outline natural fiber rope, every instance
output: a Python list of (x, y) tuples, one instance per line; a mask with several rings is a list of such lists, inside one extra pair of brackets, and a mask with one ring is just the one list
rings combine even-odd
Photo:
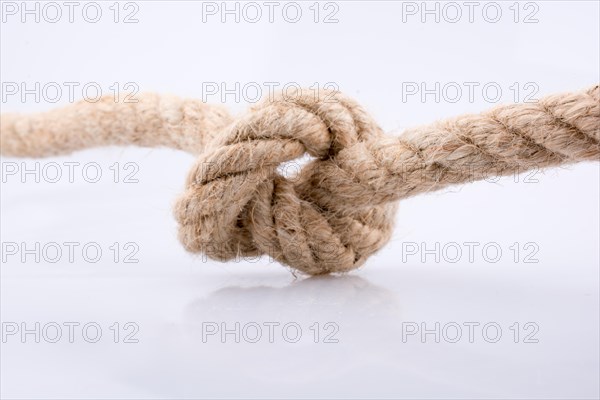
[[(341, 272), (356, 268), (387, 242), (391, 234), (397, 199), (479, 179), (588, 160), (598, 162), (600, 155), (600, 88), (595, 86), (586, 91), (548, 96), (535, 103), (500, 106), (478, 115), (466, 115), (406, 131), (399, 137), (385, 136), (380, 128), (357, 103), (337, 93), (302, 94), (290, 95), (262, 103), (240, 118), (235, 120), (222, 108), (197, 101), (157, 95), (145, 95), (136, 103), (120, 104), (107, 97), (96, 103), (82, 102), (48, 112), (29, 115), (3, 114), (1, 118), (1, 153), (8, 156), (34, 157), (49, 156), (102, 145), (168, 146), (200, 155), (189, 175), (185, 192), (175, 205), (175, 215), (180, 224), (180, 239), (188, 251), (203, 252), (214, 259), (227, 260), (240, 256), (270, 255), (282, 263), (310, 274)], [(277, 168), (281, 163), (296, 159), (307, 153), (313, 158), (294, 179), (278, 175)]]

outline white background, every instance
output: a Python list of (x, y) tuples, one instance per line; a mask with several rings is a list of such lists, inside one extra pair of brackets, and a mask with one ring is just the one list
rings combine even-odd
[[(2, 159), (2, 168), (45, 166), (50, 162), (99, 163), (104, 177), (97, 183), (87, 183), (77, 168), (73, 184), (65, 178), (54, 184), (18, 174), (3, 177), (1, 198), (1, 241), (5, 243), (96, 242), (104, 251), (99, 263), (86, 262), (79, 251), (73, 264), (65, 256), (56, 264), (4, 253), (1, 271), (1, 321), (33, 329), (35, 324), (78, 322), (73, 343), (69, 343), (67, 327), (58, 343), (12, 334), (1, 345), (1, 394), (3, 398), (136, 398), (299, 397), (380, 398), (599, 398), (599, 166), (591, 163), (471, 184), (402, 201), (392, 241), (357, 271), (342, 277), (295, 278), (288, 270), (266, 259), (221, 264), (187, 254), (178, 243), (171, 208), (194, 157), (167, 149), (104, 148), (80, 152), (67, 157), (39, 160)], [(108, 94), (112, 85), (132, 82), (142, 90), (203, 98), (203, 83), (291, 83), (307, 87), (332, 82), (367, 108), (387, 131), (397, 135), (403, 128), (466, 112), (479, 112), (495, 104), (480, 91), (490, 81), (502, 89), (501, 103), (524, 101), (524, 84), (534, 83), (536, 99), (549, 93), (583, 89), (599, 82), (599, 7), (597, 2), (553, 1), (516, 4), (520, 12), (516, 23), (513, 2), (498, 2), (503, 13), (497, 23), (486, 22), (480, 2), (469, 23), (468, 8), (458, 1), (463, 17), (454, 24), (451, 8), (435, 22), (435, 15), (403, 14), (402, 2), (337, 2), (337, 23), (323, 23), (323, 17), (336, 9), (320, 4), (319, 22), (315, 23), (313, 2), (301, 3), (302, 17), (298, 23), (287, 23), (278, 7), (270, 24), (262, 2), (263, 18), (256, 23), (204, 14), (201, 2), (156, 2), (137, 2), (136, 24), (115, 23), (111, 3), (101, 3), (102, 17), (98, 23), (85, 22), (78, 7), (70, 24), (66, 13), (58, 23), (4, 14), (1, 30), (1, 81), (29, 84), (55, 82), (97, 83)], [(425, 83), (431, 88), (451, 82), (478, 82), (473, 99), (464, 92), (457, 102), (402, 95), (407, 82)], [(259, 343), (214, 335), (202, 340), (202, 330), (211, 322), (231, 328), (254, 322), (264, 327)], [(2, 112), (45, 110), (70, 103), (66, 93), (54, 104), (43, 98), (8, 96), (3, 85)], [(455, 344), (443, 337), (402, 336), (411, 323), (431, 329), (459, 324), (463, 335)], [(456, 263), (447, 255), (407, 254), (407, 244), (430, 249), (457, 243), (464, 253)], [(137, 243), (136, 263), (113, 262), (112, 243)], [(111, 165), (137, 164), (136, 183), (115, 182)], [(99, 342), (85, 342), (80, 327), (92, 321), (103, 328)], [(280, 328), (290, 322), (303, 328), (299, 343), (287, 343)], [(486, 322), (502, 328), (502, 336), (495, 344), (486, 341), (481, 328)], [(245, 110), (252, 99), (227, 96), (225, 104), (236, 113)], [(138, 343), (123, 343), (126, 322), (136, 323)], [(503, 251), (497, 263), (482, 254), (482, 246), (491, 243)], [(323, 343), (327, 321), (340, 328), (333, 336), (339, 343)], [(271, 344), (265, 322), (279, 323)], [(464, 242), (479, 243), (470, 261)], [(525, 336), (537, 326), (536, 343), (526, 343)], [(467, 322), (479, 323), (470, 343)], [(117, 321), (121, 335), (115, 344), (111, 327)], [(523, 23), (524, 17), (535, 10), (536, 23)], [(119, 20), (134, 9), (120, 5)], [(314, 343), (314, 323), (319, 322), (319, 343)], [(521, 250), (516, 258), (511, 246), (516, 242)], [(522, 89), (515, 100), (513, 84)], [(207, 101), (222, 102), (218, 94)], [(520, 334), (515, 344), (515, 321)]]

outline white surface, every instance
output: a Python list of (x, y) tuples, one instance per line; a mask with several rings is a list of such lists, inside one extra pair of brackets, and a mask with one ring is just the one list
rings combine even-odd
[[(3, 398), (207, 398), (230, 397), (551, 398), (599, 398), (599, 166), (585, 164), (533, 174), (538, 183), (524, 183), (525, 175), (481, 182), (402, 202), (393, 240), (360, 270), (341, 277), (298, 279), (270, 260), (221, 264), (188, 255), (179, 245), (170, 207), (181, 189), (193, 157), (169, 149), (97, 149), (39, 162), (99, 163), (104, 178), (92, 185), (76, 174), (75, 182), (37, 183), (10, 177), (1, 186), (2, 243), (95, 242), (104, 250), (101, 261), (89, 264), (76, 253), (76, 261), (42, 262), (5, 255), (1, 270), (1, 321), (43, 325), (70, 322), (100, 324), (104, 334), (96, 344), (87, 343), (76, 329), (74, 343), (68, 343), (66, 327), (58, 344), (10, 335), (1, 346), (1, 394)], [(599, 81), (599, 3), (591, 2), (538, 2), (537, 24), (512, 23), (509, 3), (501, 2), (505, 18), (493, 25), (476, 15), (475, 23), (421, 22), (416, 18), (402, 22), (401, 2), (339, 2), (338, 24), (314, 24), (309, 15), (300, 22), (221, 23), (216, 17), (203, 24), (200, 2), (139, 2), (138, 24), (113, 24), (108, 17), (99, 23), (22, 23), (12, 18), (1, 24), (1, 82), (97, 82), (106, 91), (114, 83), (134, 82), (143, 90), (202, 97), (202, 82), (280, 82), (296, 82), (304, 86), (333, 82), (368, 108), (389, 132), (464, 112), (479, 111), (493, 106), (479, 95), (472, 101), (402, 101), (402, 82), (497, 82), (504, 90), (503, 102), (512, 102), (509, 86), (533, 81), (543, 94), (586, 87)], [(211, 322), (233, 324), (296, 323), (304, 330), (299, 343), (287, 343), (278, 329), (271, 344), (265, 327), (259, 343), (211, 336), (202, 341), (202, 327)], [(435, 323), (480, 323), (470, 344), (466, 327), (458, 343), (402, 334), (412, 322), (433, 328)], [(406, 254), (410, 242), (432, 248), (456, 243), (466, 252), (465, 242), (479, 242), (472, 263), (465, 252), (459, 261)], [(136, 264), (114, 263), (109, 245), (135, 242), (139, 247)], [(57, 105), (10, 97), (2, 103), (2, 112), (47, 110)], [(111, 164), (137, 163), (139, 183), (112, 183)], [(136, 343), (113, 343), (111, 324), (137, 323)], [(499, 342), (487, 343), (479, 328), (491, 322), (503, 328)], [(503, 250), (497, 263), (487, 262), (480, 249), (489, 242)], [(323, 343), (324, 323), (337, 325), (336, 343)], [(536, 343), (524, 343), (525, 323), (537, 324)], [(242, 112), (249, 104), (228, 99), (227, 106)], [(314, 343), (310, 326), (320, 322), (320, 343)], [(510, 328), (516, 321), (521, 325), (517, 344)], [(517, 241), (521, 250), (516, 263), (510, 246)], [(537, 263), (522, 262), (533, 248)], [(3, 168), (23, 161), (3, 157)], [(312, 3), (301, 3), (305, 14)]]

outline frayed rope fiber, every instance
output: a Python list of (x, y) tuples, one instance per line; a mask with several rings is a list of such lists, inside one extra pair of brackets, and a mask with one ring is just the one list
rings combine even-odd
[[(396, 201), (410, 196), (476, 180), (576, 162), (600, 160), (600, 88), (596, 86), (584, 91), (552, 95), (530, 104), (502, 105), (481, 114), (462, 116), (407, 130), (401, 136), (385, 136), (382, 130), (356, 102), (335, 92), (288, 95), (266, 100), (236, 120), (223, 108), (198, 101), (148, 94), (141, 96), (136, 103), (115, 103), (110, 95), (95, 103), (81, 102), (48, 112), (26, 115), (8, 113), (1, 116), (1, 153), (6, 156), (35, 157), (51, 156), (102, 145), (166, 146), (195, 153), (199, 157), (188, 176), (185, 191), (176, 203), (174, 213), (180, 225), (179, 238), (188, 251), (205, 253), (211, 258), (224, 261), (243, 256), (254, 257), (265, 253), (284, 264), (310, 275), (349, 271), (360, 266), (389, 240), (396, 211)], [(307, 154), (313, 157), (294, 178), (278, 174), (278, 166)]]

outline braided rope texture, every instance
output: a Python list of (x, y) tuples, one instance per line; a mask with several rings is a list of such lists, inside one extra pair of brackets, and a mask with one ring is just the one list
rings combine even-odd
[[(81, 102), (48, 112), (26, 115), (10, 113), (1, 115), (0, 148), (4, 156), (39, 157), (61, 154), (95, 146), (112, 145), (167, 146), (199, 155), (188, 176), (185, 190), (175, 204), (174, 213), (180, 225), (179, 238), (187, 250), (206, 254), (213, 259), (227, 261), (241, 256), (252, 257), (266, 254), (284, 264), (308, 274), (320, 274), (349, 271), (362, 265), (368, 257), (385, 245), (391, 236), (398, 200), (410, 196), (476, 180), (584, 161), (600, 161), (600, 89), (597, 85), (584, 91), (546, 96), (536, 103), (502, 105), (480, 114), (466, 115), (407, 130), (398, 136), (387, 136), (359, 104), (337, 92), (299, 92), (264, 101), (239, 118), (234, 118), (223, 108), (198, 101), (151, 94), (144, 95), (135, 103), (117, 103), (109, 96), (96, 103)], [(295, 177), (284, 176), (279, 171), (281, 165), (307, 155), (310, 160)]]

